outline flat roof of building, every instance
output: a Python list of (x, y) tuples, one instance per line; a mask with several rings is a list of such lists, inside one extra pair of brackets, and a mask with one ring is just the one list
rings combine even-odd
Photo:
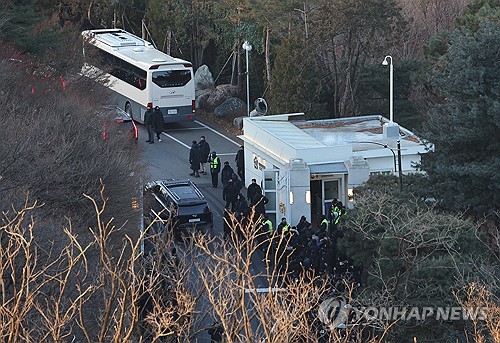
[[(380, 115), (376, 115), (342, 118), (319, 120), (297, 120), (305, 114), (296, 112), (295, 114), (284, 114), (272, 116), (252, 117), (251, 120), (264, 130), (277, 137), (285, 143), (296, 148), (304, 148), (326, 146), (352, 145), (353, 151), (361, 151), (381, 149), (385, 143), (390, 147), (394, 147), (395, 143), (394, 139), (389, 140), (384, 139), (383, 128), (385, 124), (389, 123), (388, 119)], [(401, 147), (414, 147), (423, 145), (422, 140), (410, 131), (400, 126), (399, 129)]]

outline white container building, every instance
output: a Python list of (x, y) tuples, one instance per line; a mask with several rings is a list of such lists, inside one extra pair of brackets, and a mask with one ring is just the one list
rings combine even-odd
[(352, 189), (366, 182), (370, 175), (379, 173), (398, 175), (398, 140), (400, 144), (401, 165), (403, 174), (416, 172), (415, 164), (420, 162), (420, 156), (428, 151), (422, 140), (410, 131), (394, 123), (390, 123), (385, 117), (378, 115), (322, 120), (305, 121), (303, 113), (297, 113), (243, 118), (243, 133), (240, 137), (244, 142), (245, 172), (246, 186), (253, 177), (259, 182), (270, 202), (266, 206), (266, 212), (276, 225), (284, 216), (294, 226), (303, 214), (315, 225), (320, 216), (327, 213), (332, 200), (336, 197), (347, 206), (352, 207)]

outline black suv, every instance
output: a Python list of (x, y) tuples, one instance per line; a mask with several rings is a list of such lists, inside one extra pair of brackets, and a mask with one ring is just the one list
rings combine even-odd
[(145, 186), (144, 193), (144, 211), (152, 212), (158, 214), (164, 220), (171, 220), (172, 225), (175, 234), (192, 232), (194, 230), (205, 231), (212, 228), (213, 224), (213, 215), (204, 196), (192, 181), (186, 180), (167, 179), (148, 182)]

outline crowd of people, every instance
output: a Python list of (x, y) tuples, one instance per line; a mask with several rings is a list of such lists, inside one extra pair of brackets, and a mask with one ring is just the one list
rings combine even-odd
[(232, 227), (231, 214), (240, 222), (235, 233), (244, 238), (245, 234), (238, 230), (248, 230), (257, 229), (256, 237), (265, 256), (263, 261), (275, 263), (280, 270), (287, 272), (288, 279), (296, 279), (304, 270), (313, 271), (317, 275), (341, 276), (346, 271), (347, 263), (338, 257), (336, 243), (343, 236), (340, 226), (347, 213), (345, 206), (336, 199), (332, 202), (328, 216), (322, 216), (318, 225), (314, 228), (306, 217), (302, 216), (297, 224), (292, 226), (284, 216), (276, 229), (265, 211), (265, 204), (269, 201), (262, 193), (261, 188), (254, 178), (247, 189), (247, 200), (239, 192), (234, 205), (226, 200), (226, 208), (224, 212), (224, 236), (227, 240), (233, 232)]
[(333, 276), (342, 272), (343, 267), (337, 253), (336, 242), (343, 235), (340, 226), (347, 214), (346, 208), (341, 201), (334, 199), (327, 214), (320, 217), (317, 226), (313, 227), (306, 217), (302, 216), (299, 222), (293, 226), (288, 223), (284, 217), (275, 229), (273, 223), (266, 214), (265, 207), (269, 200), (263, 193), (261, 186), (253, 178), (247, 188), (246, 196), (242, 193), (244, 178), (244, 150), (242, 145), (236, 155), (235, 160), (237, 171), (233, 169), (228, 160), (222, 163), (216, 151), (211, 151), (210, 145), (202, 135), (198, 141), (193, 141), (190, 151), (189, 160), (191, 171), (189, 175), (200, 178), (200, 173), (206, 175), (210, 172), (213, 188), (218, 188), (220, 180), (222, 187), (222, 195), (225, 205), (223, 217), (224, 225), (224, 238), (228, 239), (234, 230), (230, 227), (233, 223), (231, 216), (239, 222), (237, 234), (242, 237), (246, 236), (240, 231), (255, 227), (263, 250), (271, 252), (273, 262), (277, 262), (279, 268), (284, 268), (286, 263), (288, 275), (293, 278), (297, 277), (304, 270), (312, 270), (318, 275), (324, 274)]

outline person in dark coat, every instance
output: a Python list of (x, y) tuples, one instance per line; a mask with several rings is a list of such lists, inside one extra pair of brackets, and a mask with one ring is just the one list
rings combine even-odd
[(154, 142), (154, 137), (153, 118), (153, 113), (152, 104), (148, 104), (147, 109), (144, 116), (144, 125), (146, 126), (148, 134), (148, 139), (146, 142), (153, 144)]
[(227, 209), (231, 209), (231, 211), (234, 211), (236, 207), (236, 203), (238, 192), (238, 191), (235, 186), (233, 180), (230, 178), (226, 183), (226, 184), (223, 189), (223, 198), (226, 202), (225, 207)]
[(190, 167), (193, 172), (189, 174), (191, 176), (200, 177), (199, 173), (200, 165), (200, 154), (198, 146), (196, 141), (192, 141), (192, 144), (189, 157)]
[(210, 156), (208, 161), (210, 165), (210, 169), (212, 182), (212, 187), (217, 189), (218, 185), (218, 175), (220, 171), (221, 167), (220, 163), (220, 159), (217, 155), (215, 151), (213, 151)]
[(269, 201), (267, 197), (265, 196), (260, 192), (258, 192), (254, 197), (252, 201), (252, 205), (254, 209), (255, 215), (254, 213), (254, 218), (257, 219), (262, 215), (265, 215), (265, 206), (268, 202)]
[(235, 160), (237, 169), (237, 173), (240, 179), (243, 181), (245, 180), (244, 175), (244, 147), (242, 146), (241, 145), (236, 155)]
[(236, 208), (235, 210), (238, 216), (244, 216), (248, 214), (249, 209), (248, 204), (244, 196), (240, 193), (238, 193), (237, 195), (236, 204)]
[(262, 193), (262, 190), (260, 186), (256, 183), (256, 179), (252, 179), (250, 184), (247, 189), (247, 200), (251, 203), (252, 203), (254, 198), (257, 193)]
[(222, 342), (222, 341), (224, 330), (221, 324), (214, 322), (212, 326), (208, 331), (208, 335), (209, 334), (211, 338), (211, 342)]
[(153, 128), (157, 138), (158, 142), (161, 142), (161, 134), (163, 131), (165, 123), (164, 120), (163, 115), (161, 111), (159, 106), (156, 106), (154, 111), (152, 115)]
[(231, 180), (233, 173), (234, 175), (234, 171), (231, 166), (230, 166), (228, 161), (225, 161), (224, 163), (224, 167), (222, 168), (221, 175), (221, 181), (223, 185), (224, 187), (230, 178)]
[(206, 166), (206, 164), (209, 158), (210, 150), (210, 145), (206, 141), (205, 136), (201, 136), (199, 141), (198, 144), (200, 151), (200, 156), (201, 172), (203, 175), (207, 175)]
[(233, 173), (231, 178), (232, 178), (233, 181), (236, 188), (237, 188), (238, 192), (240, 192), (243, 186), (243, 183), (235, 173)]

